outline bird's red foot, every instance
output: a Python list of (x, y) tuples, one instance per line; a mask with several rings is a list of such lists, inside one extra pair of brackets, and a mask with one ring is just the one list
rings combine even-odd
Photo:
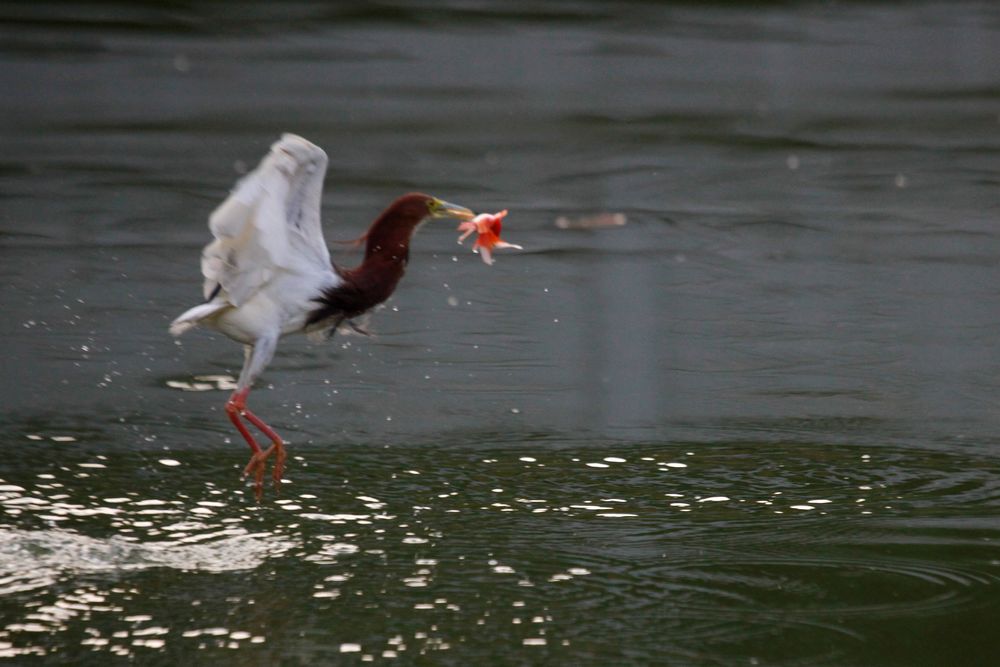
[(263, 481), (266, 469), (266, 461), (274, 453), (275, 460), (272, 470), (272, 479), (275, 490), (280, 492), (287, 453), (283, 443), (275, 442), (269, 448), (254, 453), (244, 469), (242, 477), (244, 479), (252, 476), (254, 483), (254, 493), (257, 500), (261, 500), (263, 496)]
[(268, 450), (255, 452), (251, 457), (250, 461), (244, 469), (242, 477), (244, 479), (252, 475), (254, 482), (254, 494), (257, 501), (262, 500), (263, 494), (263, 479), (266, 468), (266, 460), (271, 452), (271, 447)]

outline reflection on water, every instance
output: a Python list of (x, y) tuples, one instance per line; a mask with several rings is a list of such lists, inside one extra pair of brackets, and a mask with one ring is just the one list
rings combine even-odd
[[(905, 621), (915, 627), (983, 612), (994, 600), (1000, 567), (989, 541), (1000, 536), (991, 521), (1000, 481), (969, 456), (938, 454), (913, 463), (904, 451), (779, 444), (768, 461), (754, 455), (752, 445), (730, 444), (694, 452), (685, 445), (574, 446), (552, 442), (510, 450), (446, 445), (373, 451), (371, 447), (306, 448), (295, 455), (286, 494), (255, 506), (240, 484), (215, 481), (219, 453), (132, 454), (95, 458), (72, 450), (42, 473), (25, 464), (0, 486), (7, 525), (0, 536), (0, 604), (5, 620), (0, 639), (4, 656), (107, 653), (140, 657), (150, 651), (176, 655), (192, 650), (262, 650), (293, 645), (312, 660), (339, 651), (380, 658), (452, 650), (474, 656), (485, 645), (544, 648), (552, 659), (577, 655), (578, 648), (614, 656), (594, 643), (593, 628), (578, 626), (579, 609), (591, 609), (591, 621), (644, 654), (642, 635), (652, 626), (678, 632), (663, 635), (656, 650), (682, 660), (707, 643), (767, 658), (768, 641), (792, 635), (815, 646), (840, 647), (813, 657), (835, 659), (864, 644), (869, 623)], [(318, 645), (302, 644), (296, 635), (326, 632), (342, 618), (354, 619)], [(963, 521), (948, 518), (944, 501), (965, 507)], [(166, 590), (155, 583), (164, 576), (175, 583)], [(491, 539), (477, 539), (486, 526)]]
[[(0, 392), (0, 656), (22, 663), (106, 664), (112, 655), (144, 664), (652, 664), (901, 665), (994, 664), (997, 653), (1000, 491), (996, 474), (1000, 381), (1000, 255), (997, 251), (998, 9), (993, 3), (816, 4), (468, 3), (440, 7), (401, 0), (374, 5), (240, 4), (13, 4), (0, 12), (0, 311), (4, 349)], [(253, 408), (290, 440), (289, 484), (258, 506), (238, 477), (248, 454), (221, 410), (242, 357), (237, 344), (204, 334), (171, 341), (167, 322), (199, 294), (198, 259), (208, 213), (282, 131), (301, 133), (331, 153), (324, 210), (328, 239), (354, 239), (388, 200), (418, 189), (482, 210), (510, 209), (505, 229), (527, 249), (490, 268), (455, 244), (454, 228), (429, 224), (419, 232), (400, 292), (372, 321), (373, 338), (339, 337), (324, 347), (287, 339), (253, 395)], [(335, 248), (336, 260), (350, 266), (358, 256)]]

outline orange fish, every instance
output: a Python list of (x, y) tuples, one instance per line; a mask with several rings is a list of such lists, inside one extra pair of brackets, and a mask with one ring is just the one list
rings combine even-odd
[(523, 249), (522, 246), (508, 243), (499, 238), (502, 225), (501, 221), (509, 212), (505, 209), (495, 214), (483, 213), (476, 216), (472, 219), (461, 223), (458, 227), (458, 231), (465, 232), (457, 239), (460, 244), (475, 231), (477, 237), (473, 247), (473, 251), (479, 253), (485, 263), (489, 265), (493, 264), (492, 252), (493, 248), (508, 248)]

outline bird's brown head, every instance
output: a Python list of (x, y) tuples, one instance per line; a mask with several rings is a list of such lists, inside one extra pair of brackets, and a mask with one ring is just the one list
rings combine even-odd
[(446, 202), (437, 198), (421, 193), (410, 193), (395, 200), (372, 224), (365, 236), (365, 260), (378, 254), (401, 259), (404, 263), (408, 256), (409, 243), (415, 229), (425, 220), (433, 218), (452, 218), (466, 220), (473, 218), (475, 214), (467, 208)]

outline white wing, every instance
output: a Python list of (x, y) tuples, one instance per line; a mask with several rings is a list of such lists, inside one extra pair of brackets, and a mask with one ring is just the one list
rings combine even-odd
[(230, 195), (210, 216), (209, 227), (216, 239), (204, 248), (202, 259), (202, 272), (205, 278), (204, 293), (206, 300), (212, 299), (220, 285), (231, 305), (240, 306), (271, 280), (277, 271), (309, 273), (330, 271), (330, 256), (321, 230), (320, 203), (324, 178), (328, 160), (325, 151), (297, 135), (285, 134), (275, 143), (256, 169), (239, 181)]

